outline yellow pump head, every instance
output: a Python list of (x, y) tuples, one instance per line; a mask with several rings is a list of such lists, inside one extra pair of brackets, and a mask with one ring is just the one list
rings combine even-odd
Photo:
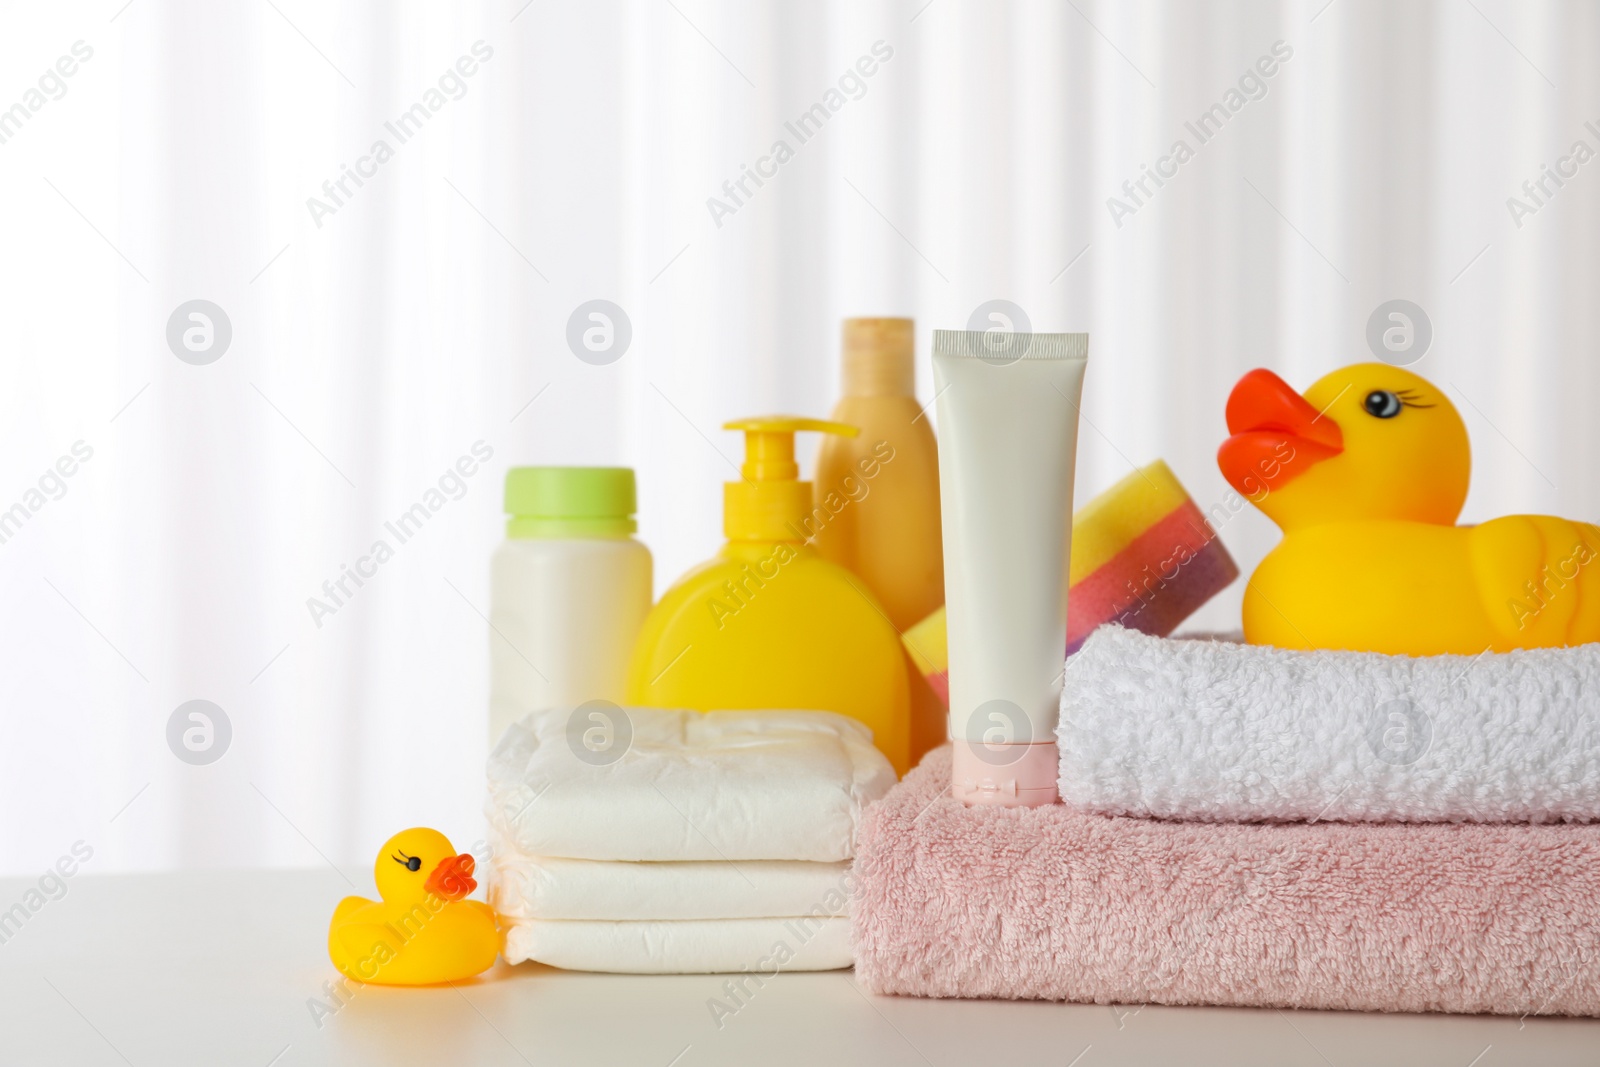
[(794, 460), (794, 434), (798, 431), (816, 431), (855, 437), (859, 432), (857, 427), (837, 422), (793, 416), (763, 416), (725, 422), (723, 429), (743, 431), (746, 436), (745, 460), (741, 468), (742, 481), (724, 483), (724, 534), (730, 540), (759, 541), (805, 541), (803, 524), (812, 507), (812, 485), (798, 479), (799, 469)]

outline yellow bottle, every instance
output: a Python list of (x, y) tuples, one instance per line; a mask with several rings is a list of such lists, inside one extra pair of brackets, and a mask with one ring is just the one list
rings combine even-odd
[[(813, 517), (809, 533), (822, 556), (855, 572), (875, 595), (897, 630), (905, 631), (945, 603), (937, 450), (932, 428), (915, 397), (913, 320), (902, 318), (845, 319), (842, 332), (842, 396), (831, 417), (862, 429), (857, 438), (825, 437), (817, 460)], [(910, 757), (913, 763), (947, 737), (947, 715), (942, 702), (910, 661)]]
[(898, 634), (871, 593), (854, 574), (820, 556), (807, 542), (805, 525), (812, 510), (812, 485), (799, 481), (794, 456), (794, 433), (802, 429), (853, 436), (856, 427), (811, 419), (777, 416), (729, 422), (724, 428), (746, 432), (746, 452), (741, 481), (725, 483), (724, 532), (729, 540), (716, 557), (685, 574), (657, 603), (645, 620), (630, 662), (627, 690), (630, 703), (701, 710), (799, 709), (832, 711), (857, 719), (872, 730), (876, 745), (901, 776), (908, 770), (908, 679)]

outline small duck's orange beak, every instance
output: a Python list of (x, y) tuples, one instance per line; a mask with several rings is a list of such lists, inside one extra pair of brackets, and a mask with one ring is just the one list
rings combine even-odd
[(1226, 407), (1226, 421), (1231, 436), (1219, 447), (1218, 464), (1227, 481), (1242, 494), (1253, 499), (1280, 487), (1310, 467), (1343, 451), (1343, 436), (1338, 424), (1318, 411), (1277, 375), (1266, 369), (1254, 369), (1242, 377), (1230, 395)]
[(444, 858), (430, 874), (425, 883), (426, 890), (448, 901), (460, 900), (466, 897), (476, 889), (477, 883), (471, 876), (475, 866), (475, 860), (469, 853)]

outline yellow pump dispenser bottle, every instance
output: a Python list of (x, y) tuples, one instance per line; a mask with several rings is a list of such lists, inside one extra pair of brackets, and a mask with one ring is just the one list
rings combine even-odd
[(794, 432), (809, 430), (852, 436), (858, 432), (854, 426), (798, 417), (774, 416), (728, 422), (723, 428), (746, 432), (746, 455), (741, 480), (724, 485), (724, 531), (728, 541), (716, 557), (688, 572), (662, 596), (645, 620), (630, 661), (627, 690), (630, 703), (701, 710), (799, 709), (833, 711), (859, 720), (873, 731), (875, 744), (902, 776), (909, 764), (908, 678), (898, 634), (867, 587), (846, 569), (824, 559), (807, 542), (806, 523), (812, 509), (812, 484), (799, 480), (794, 455)]

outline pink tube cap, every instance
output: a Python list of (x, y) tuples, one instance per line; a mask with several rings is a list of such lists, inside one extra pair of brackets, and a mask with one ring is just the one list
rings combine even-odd
[(969, 806), (1037, 807), (1056, 803), (1058, 798), (1059, 753), (1055, 742), (1023, 744), (989, 744), (959, 740), (953, 740), (952, 796)]

